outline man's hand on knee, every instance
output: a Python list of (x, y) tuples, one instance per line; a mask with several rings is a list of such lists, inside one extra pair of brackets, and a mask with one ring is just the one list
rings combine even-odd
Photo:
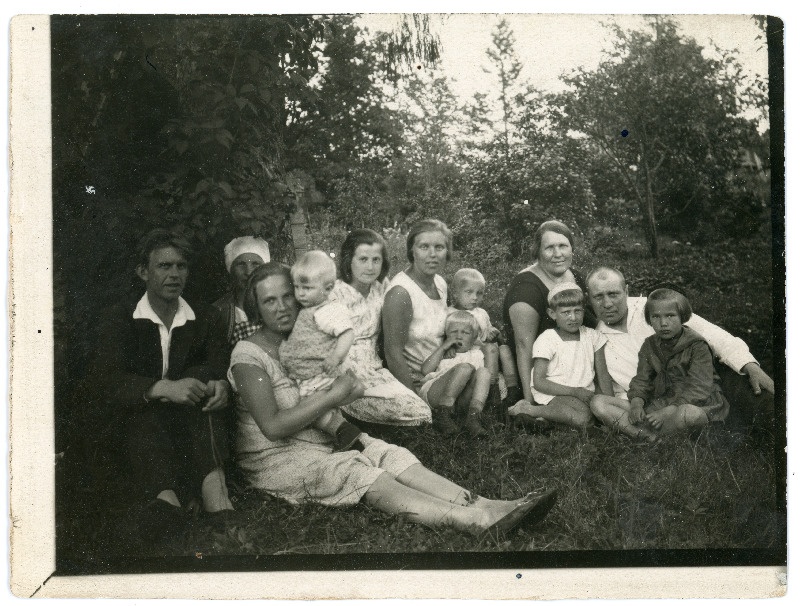
[(205, 412), (211, 412), (225, 408), (229, 402), (229, 385), (227, 381), (221, 380), (211, 380), (206, 386), (206, 394), (210, 396), (202, 410)]
[(745, 365), (742, 370), (748, 377), (750, 384), (755, 395), (760, 395), (762, 390), (763, 389), (774, 395), (774, 383), (773, 379), (769, 377), (757, 363), (752, 362)]

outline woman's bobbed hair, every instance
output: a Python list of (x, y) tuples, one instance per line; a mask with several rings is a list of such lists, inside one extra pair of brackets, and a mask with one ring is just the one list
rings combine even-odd
[(422, 233), (438, 231), (444, 235), (446, 239), (446, 246), (447, 250), (446, 259), (449, 261), (452, 257), (453, 243), (452, 233), (445, 223), (436, 219), (423, 219), (412, 225), (408, 233), (406, 245), (408, 261), (413, 264), (413, 247), (417, 236)]
[(381, 248), (382, 261), (381, 270), (377, 279), (381, 283), (388, 274), (390, 267), (390, 262), (388, 257), (387, 244), (383, 236), (371, 229), (355, 229), (348, 234), (341, 247), (339, 258), (339, 275), (341, 280), (347, 284), (351, 283), (353, 279), (352, 270), (352, 262), (357, 248), (361, 245), (369, 245), (378, 244)]

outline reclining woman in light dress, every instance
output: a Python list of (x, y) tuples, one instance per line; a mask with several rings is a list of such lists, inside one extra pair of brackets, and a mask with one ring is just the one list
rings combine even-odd
[(260, 317), (264, 325), (258, 332), (237, 344), (232, 354), (229, 378), (237, 393), (237, 462), (252, 487), (294, 503), (310, 501), (330, 506), (354, 505), (362, 501), (387, 513), (404, 515), (413, 521), (431, 526), (450, 526), (477, 534), (489, 531), (504, 531), (517, 526), (529, 527), (542, 520), (557, 500), (555, 491), (532, 493), (513, 501), (487, 499), (476, 495), (425, 468), (409, 451), (366, 435), (362, 436), (363, 451), (334, 452), (333, 438), (309, 425), (328, 411), (358, 400), (364, 388), (351, 372), (338, 377), (329, 389), (300, 399), (297, 387), (285, 374), (278, 359), (278, 348), (293, 328), (299, 309), (288, 269), (278, 263), (271, 262), (255, 269), (248, 283), (244, 306), (249, 317)]

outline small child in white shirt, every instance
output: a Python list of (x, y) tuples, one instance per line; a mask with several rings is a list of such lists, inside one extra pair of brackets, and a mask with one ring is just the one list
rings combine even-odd
[[(490, 389), (486, 404), (500, 420), (504, 420), (506, 409), (523, 397), (518, 383), (516, 366), (510, 346), (497, 342), (501, 332), (492, 325), (488, 313), (481, 306), (483, 301), (486, 283), (484, 276), (477, 270), (470, 268), (462, 268), (457, 271), (453, 277), (450, 290), (453, 304), (447, 311), (463, 310), (469, 312), (477, 321), (479, 328), (478, 339), (474, 347), (479, 347), (484, 354), (485, 366), (490, 370)], [(498, 382), (499, 374), (502, 371), (508, 394), (501, 405)]]
[[(436, 389), (434, 401), (439, 402), (438, 406), (433, 409), (435, 428), (445, 435), (452, 435), (457, 429), (453, 420), (456, 405), (468, 408), (464, 425), (471, 437), (480, 438), (487, 434), (481, 423), (482, 413), (490, 387), (490, 372), (484, 365), (484, 357), (481, 349), (473, 347), (479, 331), (478, 323), (472, 315), (465, 311), (456, 310), (446, 316), (444, 341), (423, 363), (421, 369), (425, 375), (423, 384), (420, 389), (420, 396), (429, 403), (428, 394)], [(457, 376), (442, 381), (442, 376), (457, 372)]]
[(544, 331), (534, 343), (532, 355), (534, 361), (531, 376), (531, 389), (536, 405), (522, 400), (509, 409), (509, 414), (537, 426), (546, 425), (550, 422), (565, 424), (577, 428), (585, 428), (592, 423), (593, 417), (589, 405), (595, 393), (595, 376), (602, 394), (613, 395), (612, 380), (607, 370), (604, 349), (607, 338), (596, 330), (582, 326), (585, 303), (584, 294), (576, 283), (560, 283), (549, 291), (547, 313), (556, 323), (556, 328)]
[[(355, 335), (349, 312), (344, 305), (327, 300), (336, 280), (336, 265), (324, 251), (315, 250), (303, 254), (291, 268), (296, 298), (303, 308), (299, 313), (293, 329), (288, 338), (279, 346), (279, 358), (289, 377), (297, 381), (301, 398), (319, 390), (327, 390), (342, 371), (341, 364), (345, 359), (354, 340)], [(337, 408), (323, 414), (314, 421), (313, 426), (335, 438), (337, 450), (364, 450), (359, 438), (362, 432), (358, 427), (346, 421)]]

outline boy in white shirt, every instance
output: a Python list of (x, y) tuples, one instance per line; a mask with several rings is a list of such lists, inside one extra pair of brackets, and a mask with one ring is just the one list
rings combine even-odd
[(522, 400), (509, 409), (509, 414), (531, 424), (541, 426), (551, 422), (564, 424), (578, 428), (586, 428), (592, 423), (594, 418), (588, 405), (595, 394), (595, 376), (598, 380), (600, 392), (606, 395), (613, 395), (612, 381), (606, 366), (604, 350), (606, 339), (604, 335), (582, 325), (585, 301), (583, 293), (578, 285), (570, 282), (558, 284), (549, 291), (547, 313), (557, 324), (557, 328), (544, 331), (537, 339), (532, 349), (533, 367), (531, 375), (531, 389), (536, 405)]

